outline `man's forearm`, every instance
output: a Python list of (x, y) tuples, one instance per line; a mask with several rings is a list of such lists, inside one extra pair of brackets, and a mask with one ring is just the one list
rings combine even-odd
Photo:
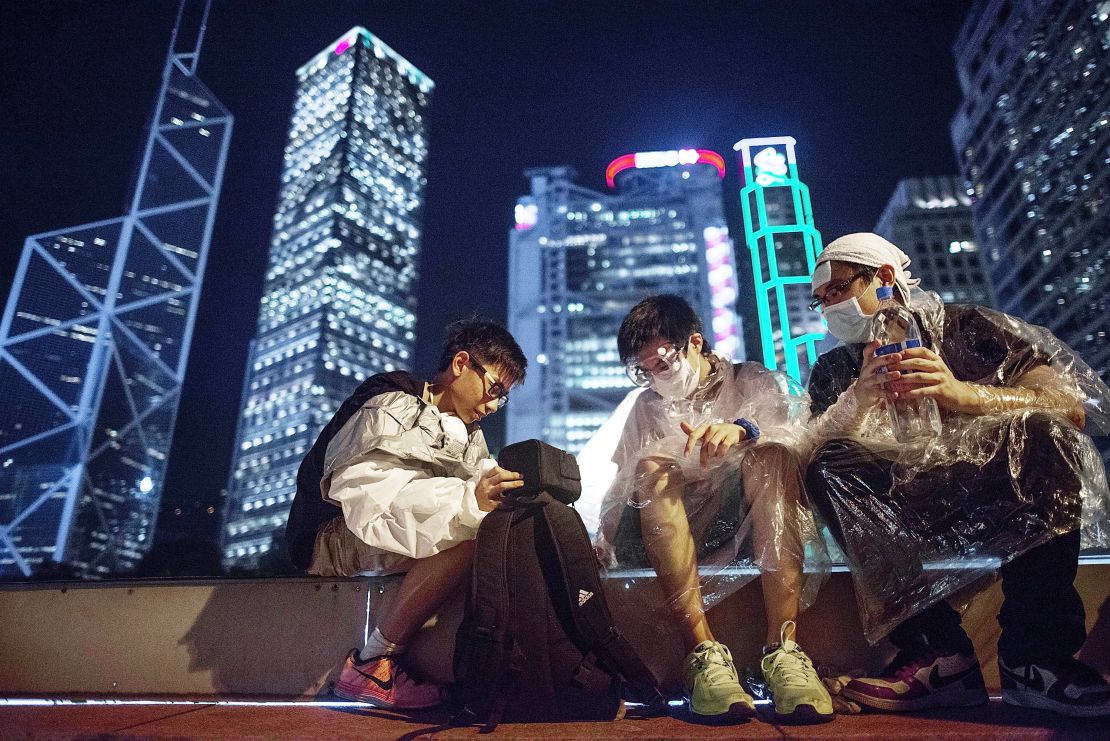
[[(966, 383), (971, 401), (968, 411), (973, 414), (984, 415), (1031, 409), (1041, 409), (1066, 416), (1079, 427), (1083, 428), (1084, 416), (1082, 404), (1076, 397), (1051, 382), (1056, 376), (1040, 378), (1029, 378), (1035, 373), (1031, 371), (1020, 379), (1018, 385), (1003, 387), (995, 387), (972, 383)], [(1039, 379), (1045, 381), (1044, 385), (1034, 386)]]

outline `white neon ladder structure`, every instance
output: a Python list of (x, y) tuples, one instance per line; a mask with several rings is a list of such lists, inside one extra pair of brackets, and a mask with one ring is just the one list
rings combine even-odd
[(179, 35), (187, 0), (181, 0), (129, 209), (124, 216), (28, 236), (0, 326), (0, 388), (6, 400), (0, 407), (0, 578), (26, 577), (53, 562), (66, 563), (80, 576), (92, 577), (131, 572), (151, 545), (234, 118), (195, 74), (211, 0), (206, 0), (192, 44)]

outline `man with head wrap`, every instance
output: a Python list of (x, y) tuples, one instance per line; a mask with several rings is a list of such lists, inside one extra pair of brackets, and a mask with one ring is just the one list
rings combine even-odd
[[(816, 447), (807, 474), (807, 486), (850, 564), (865, 630), (872, 641), (886, 634), (900, 651), (879, 677), (852, 680), (843, 694), (869, 708), (893, 711), (980, 704), (988, 701), (979, 664), (958, 613), (943, 600), (984, 573), (970, 565), (971, 557), (1000, 564), (1004, 599), (1000, 615), (999, 668), (1005, 702), (1076, 716), (1110, 715), (1110, 687), (1096, 672), (1073, 658), (1085, 639), (1084, 608), (1073, 585), (1082, 535), (1106, 543), (1106, 471), (1083, 426), (1108, 431), (1110, 391), (1086, 365), (1048, 331), (995, 311), (972, 305), (946, 305), (918, 288), (905, 253), (878, 235), (862, 233), (837, 238), (819, 257), (812, 279), (813, 308), (824, 313), (830, 332), (845, 343), (822, 355), (809, 376)], [(871, 320), (878, 307), (877, 287), (894, 286), (896, 300), (910, 309), (922, 325), (924, 345), (881, 355), (871, 337)], [(935, 399), (943, 415), (941, 435), (909, 444), (894, 441), (883, 407), (892, 400)]]

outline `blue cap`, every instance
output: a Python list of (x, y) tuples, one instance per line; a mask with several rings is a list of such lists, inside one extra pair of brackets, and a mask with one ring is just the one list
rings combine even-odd
[(893, 295), (893, 286), (879, 286), (876, 291), (876, 295), (879, 300), (884, 300), (891, 299)]

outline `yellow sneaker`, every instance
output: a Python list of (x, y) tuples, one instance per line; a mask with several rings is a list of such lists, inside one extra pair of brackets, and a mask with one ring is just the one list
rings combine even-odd
[(787, 723), (819, 723), (833, 720), (835, 716), (832, 700), (825, 686), (817, 674), (809, 658), (794, 640), (787, 637), (788, 633), (793, 636), (796, 627), (794, 621), (787, 621), (780, 628), (780, 642), (764, 655), (761, 665), (763, 676), (773, 697), (776, 717), (779, 721)]
[(723, 644), (713, 641), (702, 641), (684, 660), (683, 675), (688, 693), (691, 713), (700, 720), (716, 722), (739, 722), (747, 719), (755, 714), (754, 700), (742, 688), (729, 649)]

